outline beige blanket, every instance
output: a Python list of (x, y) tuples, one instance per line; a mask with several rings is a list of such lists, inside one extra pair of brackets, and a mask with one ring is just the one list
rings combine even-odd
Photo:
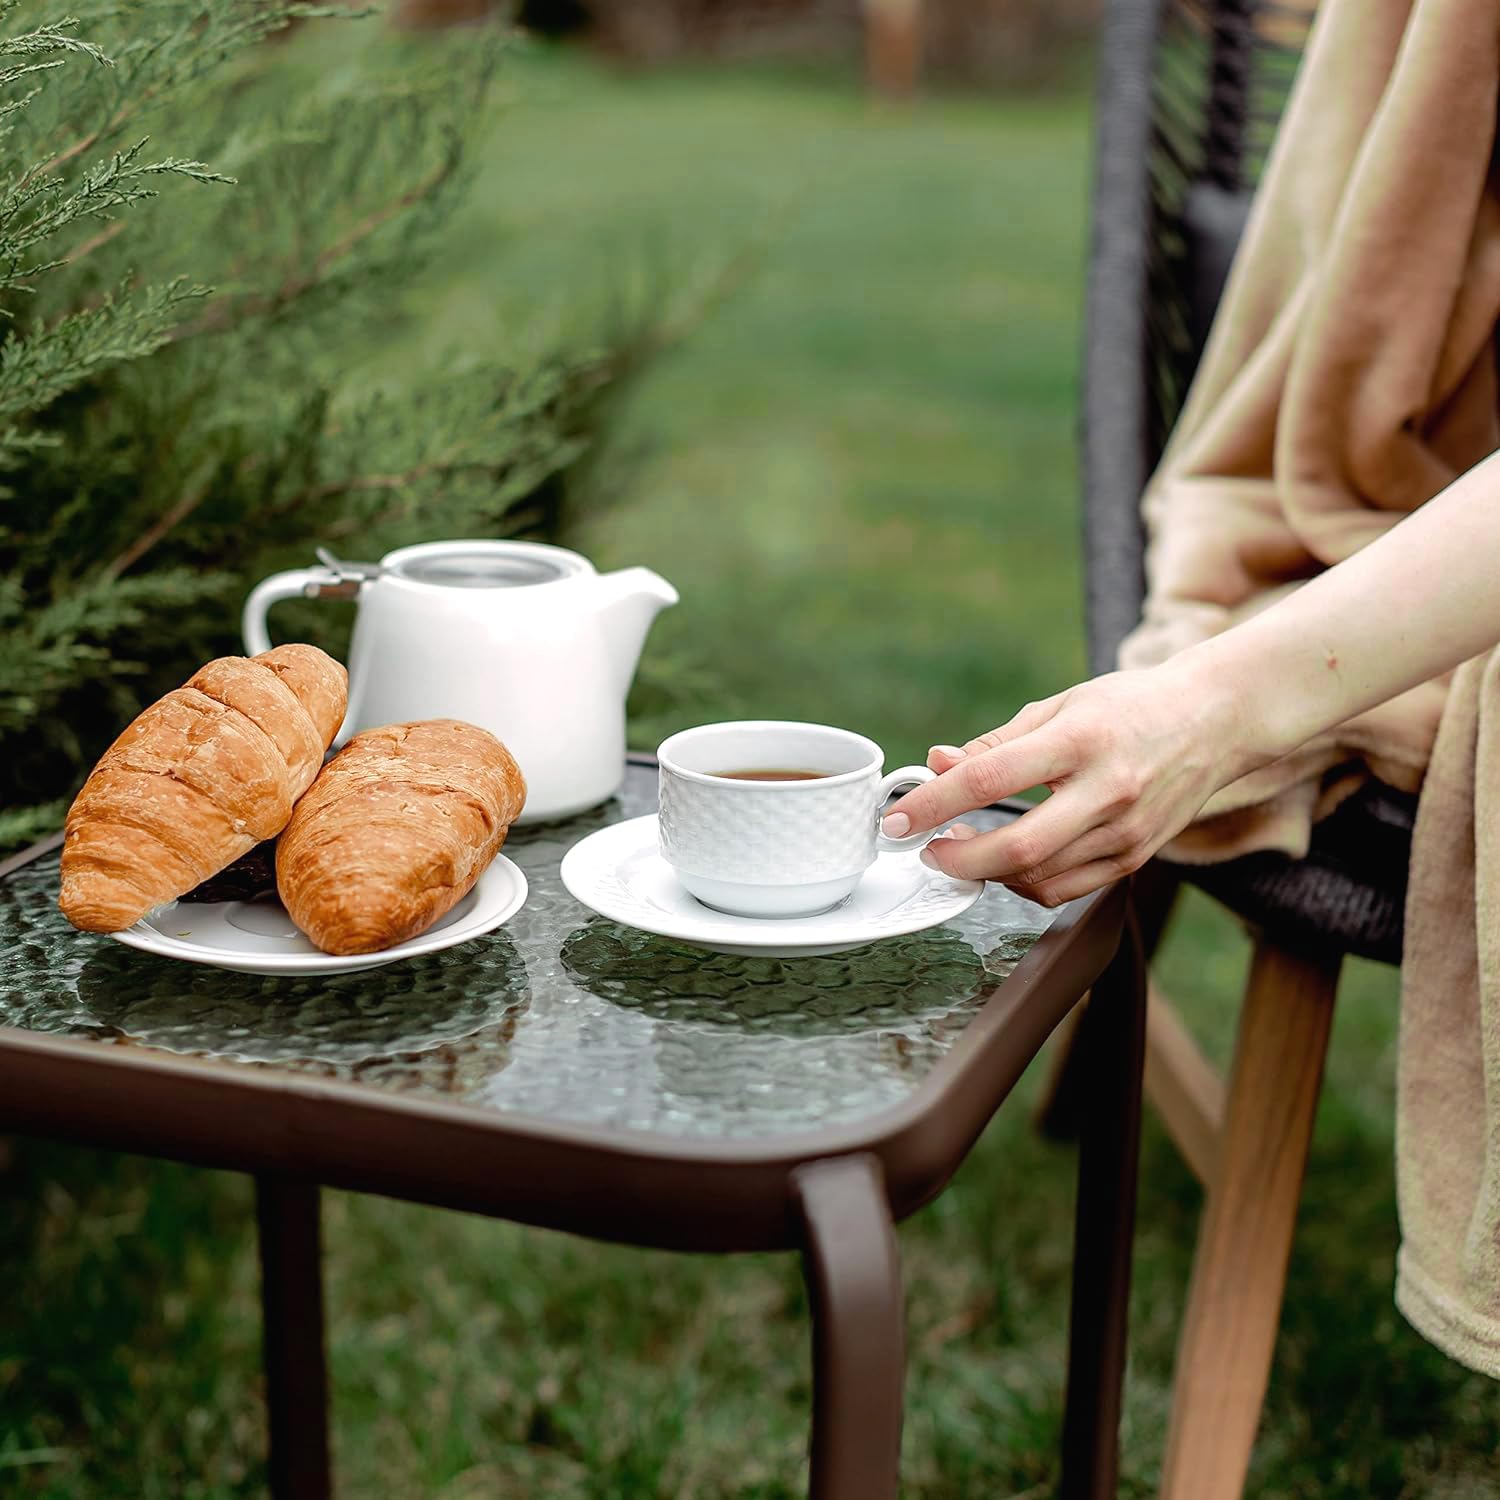
[[(1143, 622), (1121, 650), (1122, 666), (1149, 665), (1258, 611), (1309, 576), (1350, 556), (1500, 445), (1495, 335), (1500, 306), (1500, 171), (1495, 162), (1500, 63), (1500, 2), (1486, 0), (1324, 0), (1211, 337), (1180, 423), (1147, 496), (1149, 597)], [(1500, 667), (1490, 658), (1363, 714), (1220, 793), (1167, 852), (1180, 860), (1213, 861), (1264, 848), (1305, 854), (1312, 824), (1370, 773), (1402, 789), (1422, 788), (1408, 903), (1398, 1090), (1397, 1170), (1403, 1237), (1396, 1301), (1418, 1329), (1460, 1361), (1500, 1378), (1500, 891)], [(1420, 630), (1421, 600), (1371, 600), (1373, 609), (1407, 609)]]

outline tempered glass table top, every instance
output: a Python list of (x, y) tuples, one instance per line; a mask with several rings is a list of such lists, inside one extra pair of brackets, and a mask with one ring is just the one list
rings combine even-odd
[(435, 1097), (469, 1107), (603, 1129), (626, 1129), (705, 1139), (760, 1138), (862, 1119), (906, 1100), (954, 1045), (989, 993), (1029, 949), (1054, 914), (994, 886), (966, 914), (938, 928), (838, 955), (790, 960), (716, 955), (605, 921), (572, 900), (558, 877), (561, 857), (579, 838), (611, 822), (655, 811), (655, 767), (631, 765), (621, 796), (596, 812), (562, 823), (514, 830), (504, 850), (525, 872), (531, 889), (525, 907), (497, 932), (436, 954), (345, 975), (311, 978), (253, 976), (156, 957), (71, 928), (57, 910), (57, 855), (47, 855), (0, 882), (0, 1025), (107, 1046), (146, 1048), (246, 1067), (322, 1075), (373, 1090)]

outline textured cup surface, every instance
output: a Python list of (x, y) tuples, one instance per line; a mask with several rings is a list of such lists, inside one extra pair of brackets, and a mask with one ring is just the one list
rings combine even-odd
[[(673, 736), (660, 747), (659, 837), (661, 853), (692, 892), (711, 905), (753, 916), (796, 915), (822, 910), (847, 896), (877, 855), (877, 797), (884, 757), (878, 746), (861, 735), (830, 727), (778, 721), (752, 721), (705, 726)], [(781, 782), (734, 780), (716, 772), (773, 768), (795, 766), (824, 773), (819, 779)]]
[(858, 778), (794, 799), (760, 786), (744, 789), (726, 782), (724, 792), (662, 772), (659, 826), (663, 854), (676, 868), (714, 878), (773, 885), (832, 879), (862, 872), (874, 860), (876, 827), (874, 796), (878, 767)]

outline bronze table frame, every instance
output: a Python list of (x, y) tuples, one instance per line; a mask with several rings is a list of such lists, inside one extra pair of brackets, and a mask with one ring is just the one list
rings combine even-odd
[[(745, 1142), (594, 1129), (298, 1075), (0, 1028), (0, 1129), (254, 1174), (261, 1259), (271, 1494), (278, 1500), (321, 1500), (331, 1494), (319, 1233), (319, 1186), (372, 1193), (625, 1243), (690, 1251), (796, 1251), (802, 1254), (813, 1322), (813, 1406), (809, 1494), (816, 1500), (896, 1500), (904, 1370), (903, 1296), (893, 1225), (937, 1197), (1056, 1025), (1090, 992), (1078, 1043), (1089, 1109), (1081, 1134), (1060, 1498), (1115, 1500), (1144, 1050), (1145, 988), (1140, 947), (1123, 882), (1064, 909), (1009, 976), (996, 982), (960, 1038), (905, 1101), (855, 1122)], [(0, 878), (58, 845), (55, 837), (0, 864)]]

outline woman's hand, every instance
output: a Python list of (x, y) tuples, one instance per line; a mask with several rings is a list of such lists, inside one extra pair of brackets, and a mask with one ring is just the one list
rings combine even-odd
[(1154, 852), (1189, 823), (1213, 793), (1271, 756), (1263, 752), (1261, 730), (1241, 712), (1233, 678), (1200, 671), (1192, 652), (1156, 668), (1104, 676), (1022, 709), (1009, 723), (962, 746), (933, 748), (928, 763), (940, 776), (901, 798), (886, 817), (885, 831), (894, 837), (934, 827), (1034, 786), (1045, 785), (1053, 795), (1006, 827), (983, 834), (960, 824), (924, 849), (923, 861), (956, 877), (996, 880), (1049, 907), (1080, 897), (1140, 867)]
[(928, 845), (923, 858), (955, 876), (998, 880), (1047, 905), (1075, 899), (1131, 871), (1189, 823), (1213, 792), (1336, 725), (1494, 647), (1500, 639), (1500, 590), (1492, 586), (1500, 542), (1500, 455), (1496, 452), (1373, 542), (1258, 613), (1154, 668), (1101, 677), (1024, 709), (1009, 723), (959, 749), (937, 748), (928, 761), (939, 777), (900, 799), (886, 821), (891, 836), (932, 828), (1003, 797), (1045, 784), (1054, 795), (1003, 829), (981, 834), (962, 827)]

